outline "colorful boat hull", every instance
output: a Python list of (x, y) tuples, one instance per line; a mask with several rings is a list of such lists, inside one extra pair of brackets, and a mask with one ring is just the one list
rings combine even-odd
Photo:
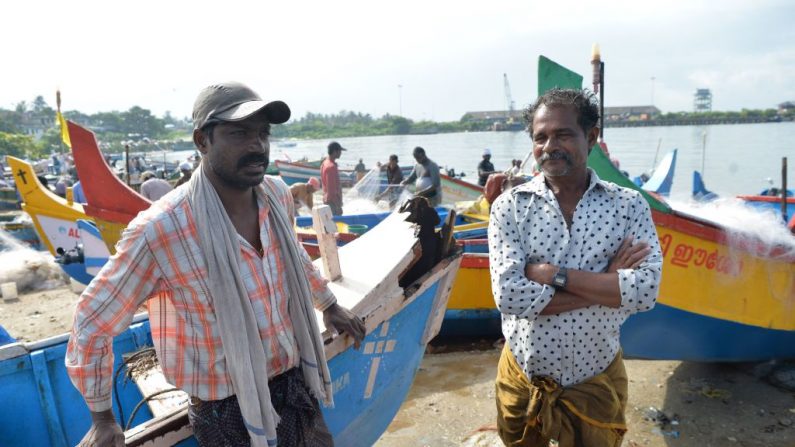
[(127, 225), (139, 212), (148, 208), (151, 203), (119, 179), (113, 172), (100, 151), (96, 140), (92, 132), (72, 122), (67, 122), (76, 169), (82, 181), (84, 192), (88, 203), (84, 207), (86, 212), (96, 224), (110, 253), (115, 253), (115, 245)]
[[(377, 440), (389, 424), (406, 396), (420, 364), (427, 342), (438, 333), (452, 283), (460, 262), (460, 256), (454, 256), (443, 261), (424, 277), (418, 290), (407, 298), (399, 295), (381, 307), (368, 313), (368, 334), (359, 351), (344, 337), (327, 337), (325, 347), (332, 376), (335, 407), (323, 409), (324, 416), (337, 445), (354, 446), (370, 446)], [(29, 345), (13, 344), (0, 347), (0, 399), (17, 404), (0, 406), (0, 445), (56, 446), (61, 447), (76, 445), (90, 426), (90, 416), (82, 398), (70, 382), (63, 363), (68, 339), (67, 334)], [(142, 314), (130, 328), (114, 339), (115, 370), (121, 366), (123, 355), (152, 345), (149, 323)], [(116, 384), (119, 401), (126, 417), (143, 398), (132, 383), (125, 383), (124, 377), (117, 377)], [(144, 405), (133, 421), (133, 426), (147, 422), (153, 416)], [(189, 438), (169, 445), (194, 446), (196, 441)], [(114, 399), (114, 413), (120, 415), (119, 406)], [(182, 424), (187, 424), (187, 416), (181, 415)]]
[[(69, 202), (46, 189), (39, 181), (35, 174), (31, 165), (17, 158), (8, 156), (7, 160), (12, 170), (17, 187), (23, 200), (22, 209), (29, 214), (42, 243), (53, 256), (59, 256), (59, 251), (67, 252), (76, 249), (80, 242), (80, 232), (76, 222), (77, 218), (85, 218), (85, 214), (80, 204)], [(61, 264), (64, 271), (73, 279), (83, 284), (88, 284), (93, 276), (88, 274), (84, 264), (80, 263)]]
[(442, 203), (453, 204), (459, 202), (474, 201), (483, 194), (483, 188), (477, 185), (455, 178), (448, 176), (444, 174), (440, 174), (442, 191)]

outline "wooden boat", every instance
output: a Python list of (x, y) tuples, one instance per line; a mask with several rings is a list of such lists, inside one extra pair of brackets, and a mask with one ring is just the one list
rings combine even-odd
[[(718, 225), (678, 212), (640, 188), (618, 171), (596, 146), (591, 152), (588, 162), (601, 178), (639, 191), (650, 205), (664, 255), (664, 267), (658, 300), (654, 310), (633, 315), (622, 325), (621, 342), (626, 357), (700, 361), (756, 361), (795, 357), (795, 259), (775, 248), (766, 248), (755, 242), (738, 245), (726, 229)], [(477, 329), (485, 325), (499, 324), (499, 315), (494, 308), (488, 277), (488, 258), (484, 256), (476, 261), (468, 260), (465, 252), (461, 270), (452, 291), (449, 305), (451, 309), (477, 309), (482, 319), (468, 327)], [(539, 66), (539, 85), (580, 88), (582, 78), (542, 56)], [(489, 251), (484, 241), (465, 241), (473, 250)], [(466, 327), (455, 327), (455, 334), (466, 333)], [(564, 82), (573, 76), (576, 83)]]
[(80, 248), (86, 269), (87, 273), (95, 277), (99, 271), (105, 264), (110, 257), (110, 253), (97, 226), (93, 222), (83, 219), (78, 219), (77, 224), (80, 231), (81, 244)]
[(635, 184), (639, 185), (643, 189), (664, 196), (669, 196), (671, 191), (674, 176), (678, 150), (674, 149), (666, 154), (657, 166), (649, 179), (644, 182), (635, 179)]
[[(417, 242), (413, 226), (403, 220), (405, 215), (395, 214), (371, 231), (339, 250), (339, 259), (343, 277), (330, 285), (339, 302), (365, 319), (368, 334), (359, 350), (354, 349), (348, 337), (334, 337), (324, 331), (325, 349), (333, 380), (335, 408), (323, 408), (324, 416), (338, 446), (368, 446), (373, 444), (387, 427), (405, 398), (429, 340), (438, 332), (455, 275), (461, 260), (459, 252), (449, 255), (414, 283), (404, 289), (399, 286), (399, 278), (414, 260)], [(15, 343), (0, 347), (0, 398), (15, 405), (0, 406), (0, 445), (71, 446), (79, 441), (90, 425), (89, 413), (81, 397), (67, 377), (64, 362), (67, 339), (65, 335), (32, 343)], [(154, 416), (148, 406), (143, 406), (134, 418), (130, 418), (132, 410), (144, 397), (134, 385), (116, 376), (114, 410), (117, 417), (122, 411), (133, 427), (125, 433), (128, 446), (196, 445), (191, 435), (184, 398), (171, 413)], [(114, 340), (115, 371), (122, 367), (123, 356), (152, 345), (149, 323), (144, 315), (138, 315), (129, 329)], [(322, 327), (322, 317), (318, 313), (318, 320)]]
[[(765, 190), (756, 195), (740, 195), (736, 197), (741, 200), (747, 205), (760, 210), (770, 211), (781, 216), (781, 211), (782, 197), (774, 195), (769, 195), (769, 190)], [(693, 183), (692, 196), (695, 200), (704, 202), (713, 200), (718, 198), (718, 195), (707, 190), (700, 173), (694, 170), (693, 179)], [(795, 222), (795, 192), (788, 191), (786, 201), (786, 216), (782, 216), (783, 222)], [(794, 228), (791, 224), (789, 228)]]
[[(454, 237), (457, 239), (473, 239), (485, 237), (488, 224), (488, 216), (471, 214), (456, 214), (454, 225)], [(367, 229), (373, 228), (386, 218), (391, 215), (391, 212), (379, 212), (377, 213), (345, 214), (333, 217), (333, 221), (339, 224), (363, 226)], [(312, 221), (310, 216), (298, 216), (296, 219), (296, 227), (301, 228), (305, 228), (310, 226)], [(442, 207), (437, 207), (436, 210), (439, 215), (441, 220), (444, 221), (449, 213), (449, 209)]]
[(692, 197), (697, 201), (706, 202), (714, 200), (718, 198), (718, 195), (708, 190), (705, 185), (703, 178), (700, 172), (694, 170), (693, 175)]
[(487, 239), (457, 240), (463, 251), (463, 256), (460, 268), (452, 289), (440, 335), (444, 337), (495, 337), (501, 334), (501, 322), (500, 313), (496, 308), (491, 289), (491, 283), (489, 267), (488, 244)]
[[(304, 163), (298, 163), (279, 160), (275, 160), (274, 163), (278, 170), (279, 174), (283, 181), (289, 185), (296, 183), (306, 183), (309, 179), (314, 177), (320, 180), (320, 166), (315, 166)], [(339, 169), (341, 187), (352, 187), (356, 182), (356, 176), (354, 170), (344, 169)]]
[(0, 214), (0, 229), (7, 233), (16, 240), (21, 242), (35, 250), (41, 250), (45, 249), (39, 238), (32, 220), (25, 219), (22, 211), (5, 211)]
[[(22, 209), (30, 215), (40, 240), (53, 256), (58, 257), (64, 253), (75, 249), (80, 242), (80, 233), (76, 220), (80, 218), (87, 218), (80, 204), (67, 201), (48, 190), (40, 183), (29, 163), (11, 156), (7, 156), (8, 163), (14, 173), (14, 179), (23, 201)], [(88, 284), (92, 277), (86, 271), (85, 264), (78, 262), (67, 264), (61, 264), (62, 268), (70, 277), (83, 284)]]
[(115, 253), (115, 245), (129, 222), (141, 211), (147, 209), (151, 203), (123, 182), (115, 175), (102, 154), (93, 133), (86, 129), (68, 120), (67, 124), (71, 141), (74, 160), (84, 191), (88, 203), (84, 207), (86, 214), (90, 216), (96, 225), (110, 253)]
[(9, 187), (0, 187), (0, 211), (9, 210), (15, 210), (20, 209), (20, 207), (16, 189)]
[[(640, 191), (650, 205), (664, 256), (663, 276), (655, 309), (630, 316), (621, 329), (621, 343), (626, 357), (701, 361), (754, 361), (795, 357), (795, 258), (775, 248), (767, 248), (756, 242), (738, 244), (726, 228), (673, 210), (665, 203), (649, 195), (616, 170), (604, 154), (595, 147), (591, 152), (588, 162), (601, 178)], [(565, 88), (581, 88), (583, 78), (542, 56), (539, 65), (539, 89), (556, 85)]]
[(479, 186), (457, 178), (451, 177), (445, 174), (440, 174), (442, 190), (442, 203), (449, 204), (453, 204), (458, 202), (471, 201), (478, 199), (483, 193), (483, 188)]

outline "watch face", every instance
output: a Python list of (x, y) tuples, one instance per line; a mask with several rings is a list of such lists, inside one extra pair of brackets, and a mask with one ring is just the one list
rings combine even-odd
[(556, 274), (553, 279), (553, 283), (555, 287), (561, 287), (559, 288), (565, 287), (567, 280), (567, 273), (566, 269), (562, 268), (556, 273)]

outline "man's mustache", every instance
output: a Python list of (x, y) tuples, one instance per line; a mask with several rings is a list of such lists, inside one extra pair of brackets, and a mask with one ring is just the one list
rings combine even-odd
[(573, 163), (571, 157), (566, 152), (560, 151), (556, 151), (552, 152), (547, 152), (543, 153), (541, 157), (537, 161), (540, 166), (545, 162), (549, 160), (564, 160), (570, 165)]
[(269, 159), (268, 155), (261, 153), (251, 153), (253, 154), (248, 154), (242, 157), (238, 162), (238, 168), (241, 168), (247, 165), (254, 164), (259, 164), (259, 163), (267, 165), (269, 163)]

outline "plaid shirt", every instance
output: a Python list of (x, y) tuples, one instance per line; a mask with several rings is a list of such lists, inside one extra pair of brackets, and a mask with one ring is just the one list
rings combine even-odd
[[(137, 309), (146, 301), (148, 307), (152, 336), (162, 369), (169, 382), (191, 395), (204, 400), (219, 400), (234, 394), (207, 282), (208, 274), (197, 236), (194, 217), (187, 198), (187, 187), (175, 190), (140, 214), (131, 222), (117, 246), (117, 251), (82, 294), (78, 304), (66, 356), (66, 367), (71, 380), (84, 397), (90, 410), (101, 411), (111, 408), (112, 367), (113, 363), (112, 338), (128, 328)], [(255, 313), (268, 364), (268, 374), (273, 377), (297, 365), (299, 358), (288, 309), (284, 258), (268, 216), (270, 211), (266, 203), (259, 201), (260, 238), (265, 251), (262, 256), (243, 238), (239, 236), (241, 255), (240, 271)], [(322, 312), (337, 300), (304, 250), (299, 250), (311, 285), (315, 307)], [(287, 187), (281, 180), (267, 177), (263, 183), (266, 193), (273, 196), (294, 215), (293, 199)]]

